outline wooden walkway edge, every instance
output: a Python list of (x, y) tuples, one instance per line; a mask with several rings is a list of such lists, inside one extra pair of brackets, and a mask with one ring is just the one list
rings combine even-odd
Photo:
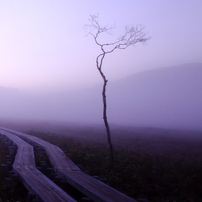
[[(137, 202), (137, 201), (131, 198), (116, 190), (102, 182), (96, 179), (81, 171), (64, 153), (60, 148), (39, 138), (20, 132), (15, 131), (10, 129), (0, 127), (0, 133), (3, 133), (7, 132), (13, 134), (13, 136), (18, 136), (18, 137), (26, 139), (33, 142), (35, 144), (44, 149), (53, 167), (55, 172), (60, 176), (66, 179), (67, 182), (72, 186), (87, 196), (95, 202)], [(73, 199), (67, 199), (71, 201)], [(17, 168), (15, 164), (15, 169)], [(23, 172), (22, 170), (19, 172)]]

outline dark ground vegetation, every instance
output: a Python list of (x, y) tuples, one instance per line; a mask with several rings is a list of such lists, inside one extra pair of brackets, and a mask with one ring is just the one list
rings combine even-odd
[[(115, 165), (114, 170), (110, 170), (110, 162), (109, 151), (106, 143), (104, 131), (101, 127), (66, 127), (46, 125), (46, 126), (28, 128), (20, 128), (25, 132), (37, 136), (58, 146), (67, 151), (67, 155), (77, 164), (82, 165), (87, 172), (91, 175), (106, 179), (106, 183), (137, 200), (141, 198), (147, 199), (152, 202), (202, 202), (202, 132), (192, 131), (172, 130), (149, 128), (145, 128), (113, 127), (112, 130), (115, 153)], [(3, 190), (4, 187), (1, 183), (1, 193), (6, 191)]]

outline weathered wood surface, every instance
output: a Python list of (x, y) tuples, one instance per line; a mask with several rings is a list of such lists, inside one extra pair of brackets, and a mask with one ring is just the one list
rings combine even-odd
[(28, 190), (35, 193), (45, 202), (76, 202), (76, 201), (44, 175), (37, 169), (36, 168), (33, 147), (29, 144), (17, 136), (12, 134), (11, 133), (0, 130), (0, 134), (7, 136), (14, 144), (18, 147), (16, 156), (14, 162), (13, 166), (13, 170), (19, 175), (21, 180)]
[(20, 132), (19, 132), (5, 128), (0, 127), (0, 131), (2, 130), (7, 131), (18, 136), (22, 138), (25, 138), (32, 141), (39, 146), (45, 150), (48, 157), (56, 173), (61, 176), (65, 178), (69, 184), (70, 184), (78, 190), (96, 202), (137, 202), (137, 201), (131, 198), (116, 190), (102, 182), (96, 179), (81, 171), (64, 153), (60, 148), (39, 138)]

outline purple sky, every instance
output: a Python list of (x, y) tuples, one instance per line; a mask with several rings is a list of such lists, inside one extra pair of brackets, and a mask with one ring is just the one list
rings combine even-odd
[(141, 24), (145, 26), (145, 31), (153, 38), (145, 45), (138, 44), (135, 49), (131, 47), (124, 51), (117, 51), (109, 55), (104, 62), (104, 69), (109, 80), (116, 80), (146, 69), (196, 62), (202, 62), (202, 11), (202, 0), (196, 0), (191, 1), (185, 0), (155, 0), (151, 1), (123, 0), (95, 0), (39, 0), (29, 1), (25, 0), (15, 1), (6, 1), (0, 0), (0, 86), (11, 87), (29, 90), (52, 90), (78, 88), (87, 85), (102, 82), (95, 65), (95, 57), (100, 53), (91, 36), (87, 36), (83, 28), (88, 21), (89, 15), (94, 14), (99, 14), (100, 25), (113, 24), (117, 24), (114, 33), (115, 40), (122, 32), (123, 28), (127, 25), (133, 25)]

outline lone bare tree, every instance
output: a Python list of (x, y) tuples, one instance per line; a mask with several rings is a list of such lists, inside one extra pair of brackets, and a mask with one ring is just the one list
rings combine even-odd
[(102, 69), (104, 59), (106, 55), (113, 52), (118, 49), (126, 49), (131, 46), (135, 47), (137, 43), (143, 43), (147, 42), (150, 38), (151, 37), (146, 37), (146, 33), (144, 31), (144, 27), (140, 25), (136, 26), (125, 27), (124, 33), (118, 38), (114, 42), (106, 43), (100, 43), (99, 40), (99, 36), (104, 33), (109, 33), (116, 27), (112, 26), (100, 26), (99, 20), (97, 15), (90, 15), (89, 22), (90, 20), (90, 24), (84, 25), (87, 30), (88, 34), (90, 34), (93, 38), (96, 44), (100, 47), (101, 51), (101, 52), (96, 58), (96, 66), (103, 80), (102, 98), (103, 102), (103, 118), (106, 130), (107, 136), (110, 152), (110, 156), (112, 165), (113, 165), (114, 159), (114, 151), (112, 142), (110, 129), (107, 117), (107, 108), (106, 89), (107, 83), (108, 81)]

